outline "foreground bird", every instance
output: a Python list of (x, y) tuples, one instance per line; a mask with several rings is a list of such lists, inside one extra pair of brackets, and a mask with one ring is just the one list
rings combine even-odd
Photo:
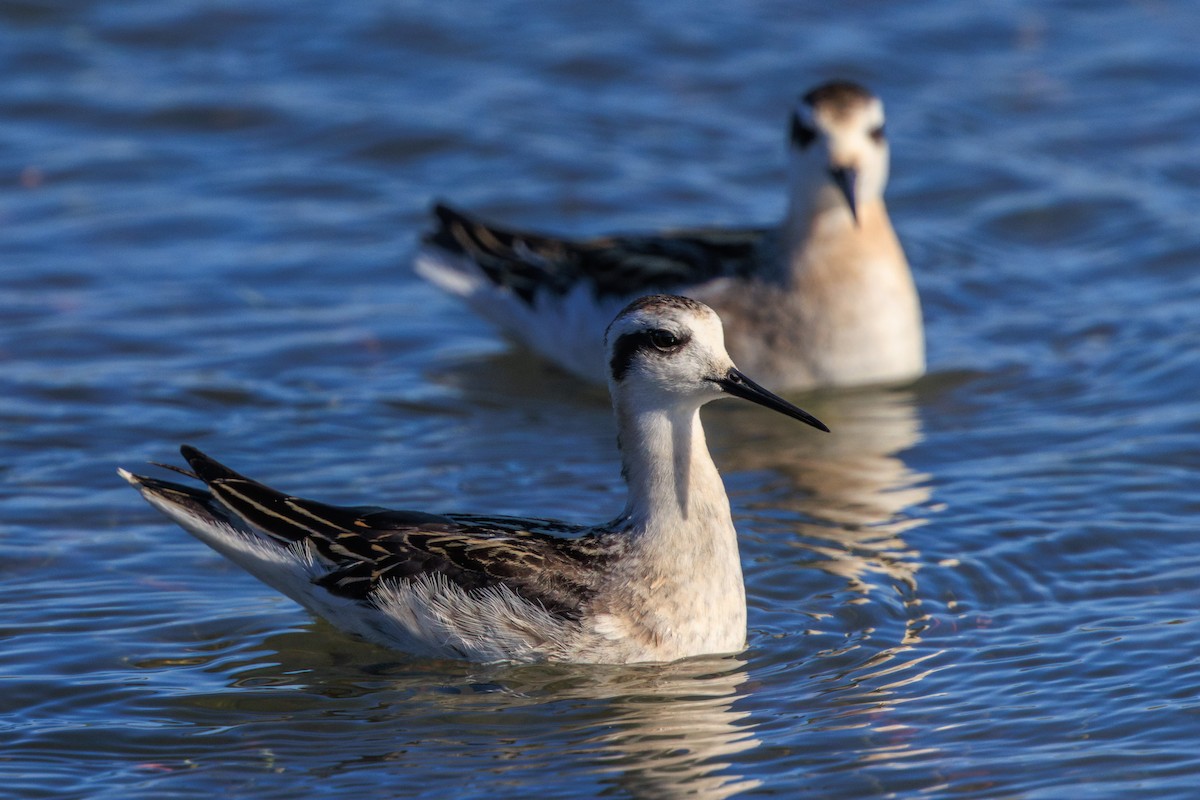
[(413, 266), (421, 276), (468, 303), (479, 314), (544, 357), (581, 377), (599, 382), (605, 379), (600, 327), (632, 297), (664, 290), (701, 300), (720, 312), (733, 360), (760, 379), (784, 390), (905, 382), (923, 375), (925, 368), (924, 337), (920, 305), (908, 264), (882, 199), (890, 165), (882, 104), (870, 91), (853, 83), (836, 82), (821, 85), (802, 97), (791, 115), (788, 209), (780, 225), (769, 229), (698, 229), (571, 241), (494, 227), (442, 204), (434, 208), (440, 227), (426, 236)]
[(481, 661), (666, 662), (693, 655), (734, 652), (745, 647), (746, 605), (736, 534), (723, 484), (708, 452), (698, 413), (703, 404), (726, 395), (744, 398), (827, 431), (822, 422), (744, 377), (725, 352), (721, 322), (708, 306), (679, 296), (648, 296), (633, 302), (618, 315), (606, 332), (609, 377), (629, 498), (624, 512), (610, 523), (591, 527), (534, 519), (337, 507), (286, 495), (242, 476), (189, 446), (181, 449), (192, 471), (176, 470), (205, 483), (205, 490), (119, 471), (151, 503), (201, 540), (268, 584), (332, 623), (368, 640), (416, 654)]

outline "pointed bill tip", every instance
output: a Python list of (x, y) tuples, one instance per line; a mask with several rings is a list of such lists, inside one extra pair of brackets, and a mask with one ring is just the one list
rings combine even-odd
[(733, 396), (741, 398), (801, 421), (824, 432), (830, 432), (829, 428), (816, 417), (760, 386), (735, 368), (731, 368), (725, 377), (715, 381), (722, 390)]
[(851, 167), (832, 167), (829, 173), (834, 183), (841, 192), (845, 199), (855, 227), (858, 227), (860, 223), (857, 206), (856, 184), (857, 178), (857, 170)]
[(830, 428), (819, 419), (812, 415), (802, 411), (805, 416), (801, 417), (798, 416), (795, 418), (800, 419), (812, 427), (826, 433), (831, 433)]

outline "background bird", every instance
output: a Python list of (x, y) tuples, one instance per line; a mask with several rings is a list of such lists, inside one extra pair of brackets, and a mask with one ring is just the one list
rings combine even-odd
[(502, 331), (564, 369), (591, 381), (604, 381), (603, 347), (599, 334), (604, 322), (633, 297), (664, 290), (698, 299), (715, 309), (724, 321), (729, 350), (736, 362), (777, 388), (791, 390), (907, 382), (925, 372), (924, 334), (920, 303), (907, 261), (882, 198), (890, 168), (882, 102), (861, 85), (840, 81), (820, 85), (800, 98), (789, 119), (788, 209), (779, 224), (770, 228), (702, 228), (573, 240), (497, 227), (444, 204), (435, 205), (436, 229), (426, 235), (414, 263), (418, 274), (463, 300)]

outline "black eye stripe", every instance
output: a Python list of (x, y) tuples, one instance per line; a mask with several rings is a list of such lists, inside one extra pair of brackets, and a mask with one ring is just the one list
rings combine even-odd
[[(649, 352), (656, 355), (677, 350), (691, 340), (688, 335), (681, 335), (662, 329), (652, 329), (623, 334), (614, 343), (609, 366), (613, 379), (619, 381), (623, 378), (639, 353)], [(671, 338), (673, 342), (667, 342), (663, 335)]]
[(791, 119), (790, 140), (794, 144), (802, 149), (806, 148), (814, 142), (817, 136), (816, 130), (802, 122), (798, 114), (793, 112)]
[(869, 133), (870, 138), (877, 143), (882, 142), (886, 137), (885, 128), (884, 124), (872, 129)]

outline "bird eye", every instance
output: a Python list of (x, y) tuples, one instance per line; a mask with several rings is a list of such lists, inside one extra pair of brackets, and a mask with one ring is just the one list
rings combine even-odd
[(805, 149), (811, 145), (815, 140), (817, 136), (815, 129), (802, 122), (798, 114), (793, 113), (791, 120), (791, 125), (790, 138), (792, 143), (801, 149)]
[(869, 136), (875, 143), (882, 143), (885, 138), (885, 129), (883, 125), (881, 125), (869, 131)]
[(649, 332), (649, 339), (651, 344), (657, 349), (661, 351), (669, 351), (675, 349), (680, 343), (679, 338), (673, 333), (667, 330), (661, 329), (656, 329)]

